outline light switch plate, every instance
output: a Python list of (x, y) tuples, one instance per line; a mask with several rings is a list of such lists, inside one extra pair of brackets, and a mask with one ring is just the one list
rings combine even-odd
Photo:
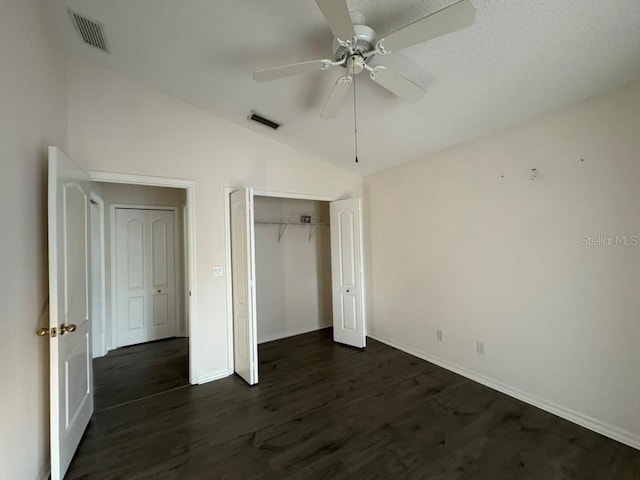
[(224, 275), (224, 267), (222, 266), (214, 266), (213, 269), (213, 277), (223, 277)]

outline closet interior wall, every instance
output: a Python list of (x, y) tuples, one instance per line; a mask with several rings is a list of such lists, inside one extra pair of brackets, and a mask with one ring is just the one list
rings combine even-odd
[[(332, 326), (330, 231), (329, 226), (329, 202), (255, 196), (254, 201), (256, 288), (258, 344)], [(311, 225), (302, 224), (302, 216), (310, 217)]]

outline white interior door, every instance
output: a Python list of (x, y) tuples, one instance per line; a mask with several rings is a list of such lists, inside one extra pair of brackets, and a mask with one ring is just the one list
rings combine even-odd
[(93, 412), (93, 399), (91, 343), (89, 261), (89, 184), (84, 172), (56, 147), (49, 147), (48, 200), (49, 281), (50, 311), (49, 335), (50, 347), (50, 386), (51, 480), (59, 480), (63, 478)]
[(116, 345), (120, 347), (176, 336), (177, 328), (175, 269), (174, 211), (168, 210), (116, 208), (115, 212), (116, 244), (116, 286), (117, 290), (116, 307)]
[(255, 304), (255, 253), (253, 207), (253, 193), (251, 189), (243, 189), (233, 192), (230, 196), (232, 279), (233, 321), (234, 339), (234, 371), (251, 385), (258, 383), (257, 326)]
[(330, 208), (332, 274), (333, 320), (334, 341), (360, 348), (366, 347), (363, 269), (362, 229), (361, 212), (361, 200), (357, 198), (331, 202)]

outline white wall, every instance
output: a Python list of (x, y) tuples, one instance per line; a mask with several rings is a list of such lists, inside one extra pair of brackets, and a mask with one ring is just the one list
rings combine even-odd
[[(258, 338), (260, 343), (320, 329), (332, 325), (331, 288), (331, 261), (329, 219), (329, 202), (322, 202), (255, 196), (256, 283)], [(313, 223), (326, 223), (321, 227), (311, 227), (304, 225), (289, 225), (278, 242), (279, 226), (258, 223), (263, 222), (286, 222), (299, 223), (301, 215), (310, 215)], [(310, 227), (313, 233), (309, 240)]]
[(106, 282), (105, 286), (106, 300), (106, 340), (107, 350), (116, 349), (116, 340), (113, 335), (113, 316), (112, 307), (114, 302), (112, 288), (112, 277), (115, 273), (111, 268), (111, 213), (113, 205), (123, 204), (132, 205), (177, 207), (174, 229), (176, 258), (176, 302), (179, 313), (178, 324), (180, 337), (186, 335), (185, 321), (186, 315), (185, 310), (186, 304), (184, 296), (185, 289), (184, 284), (183, 208), (186, 202), (185, 189), (98, 182), (91, 182), (100, 186), (105, 206), (105, 218)]
[(0, 236), (0, 302), (2, 306), (0, 350), (0, 479), (45, 479), (49, 471), (48, 452), (49, 446), (48, 339), (35, 336), (36, 329), (48, 324), (46, 163), (48, 144), (66, 148), (66, 89), (64, 52), (58, 40), (49, 5), (40, 0), (1, 0), (0, 6), (0, 216), (4, 228)]
[(199, 342), (197, 350), (197, 375), (202, 381), (226, 374), (228, 370), (226, 279), (212, 277), (211, 266), (225, 264), (225, 237), (224, 186), (253, 186), (262, 190), (337, 196), (359, 195), (361, 191), (361, 177), (259, 135), (120, 75), (100, 68), (77, 58), (71, 58), (68, 66), (69, 88), (69, 155), (87, 169), (193, 179), (195, 183), (197, 270), (197, 319)]
[[(640, 116), (640, 83), (580, 103), (551, 115), (366, 178), (365, 186), (370, 291), (373, 295), (369, 329), (373, 335), (427, 358), (438, 359), (453, 368), (640, 448), (640, 382), (638, 377), (640, 326), (640, 246), (584, 246), (582, 236), (640, 235), (640, 137), (637, 123)], [(476, 340), (485, 341), (486, 355), (476, 354)], [(435, 341), (437, 328), (444, 329), (444, 342)], [(531, 168), (537, 168), (540, 177), (531, 181)]]

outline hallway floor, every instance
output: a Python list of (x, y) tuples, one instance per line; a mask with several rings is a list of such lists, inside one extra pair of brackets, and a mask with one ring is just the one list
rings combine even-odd
[(121, 348), (111, 351), (105, 356), (93, 360), (94, 390), (95, 411), (98, 412), (150, 396), (171, 390), (183, 386), (189, 385), (189, 367), (188, 338), (181, 337), (155, 341)]

